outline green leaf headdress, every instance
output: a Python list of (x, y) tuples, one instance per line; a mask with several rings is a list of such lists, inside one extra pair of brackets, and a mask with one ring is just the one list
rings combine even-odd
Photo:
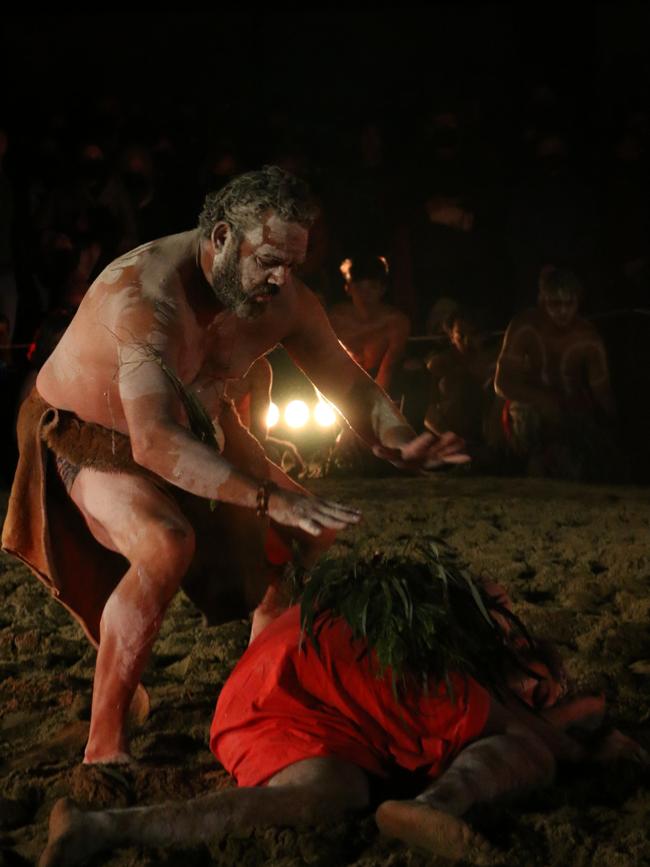
[[(452, 672), (471, 676), (498, 695), (507, 690), (507, 677), (515, 670), (526, 670), (513, 649), (517, 644), (531, 649), (533, 642), (520, 620), (484, 590), (458, 560), (454, 552), (441, 540), (429, 539), (416, 543), (400, 555), (377, 554), (365, 559), (352, 555), (344, 559), (326, 558), (316, 567), (304, 584), (296, 580), (294, 588), (301, 596), (301, 632), (317, 649), (319, 625), (325, 612), (347, 621), (354, 638), (365, 641), (376, 662), (376, 673), (380, 678), (389, 672), (395, 694), (411, 680), (420, 683), (425, 689), (430, 679), (446, 683), (450, 698), (454, 699), (450, 676)], [(506, 629), (496, 623), (492, 614), (498, 614), (508, 625)]]

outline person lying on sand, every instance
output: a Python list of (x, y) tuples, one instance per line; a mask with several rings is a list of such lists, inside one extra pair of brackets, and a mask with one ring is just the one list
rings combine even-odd
[[(369, 652), (369, 641), (330, 608), (314, 616), (307, 628), (297, 604), (274, 621), (250, 645), (221, 691), (212, 723), (210, 745), (216, 756), (240, 786), (187, 801), (132, 808), (82, 812), (68, 799), (59, 800), (51, 812), (49, 840), (39, 867), (61, 867), (79, 864), (100, 851), (134, 844), (154, 847), (189, 846), (211, 842), (224, 835), (262, 826), (316, 824), (339, 819), (349, 811), (365, 811), (373, 805), (372, 782), (401, 768), (429, 781), (421, 793), (408, 800), (383, 800), (376, 809), (376, 821), (382, 834), (451, 859), (478, 857), (490, 847), (462, 818), (474, 804), (523, 795), (552, 782), (558, 760), (582, 761), (588, 753), (565, 729), (599, 721), (605, 707), (601, 697), (565, 698), (554, 707), (535, 713), (515, 696), (531, 671), (511, 682), (516, 688), (499, 698), (470, 675), (447, 670), (444, 677), (403, 677), (395, 684), (395, 669), (380, 671), (382, 648)], [(489, 662), (515, 642), (471, 609), (473, 589), (447, 573), (445, 594), (456, 599), (454, 611), (466, 613), (465, 625), (446, 637), (440, 631), (448, 612), (441, 604), (436, 629), (441, 645), (457, 649), (457, 637), (464, 644), (468, 667), (481, 664), (487, 677)], [(641, 755), (640, 747), (619, 734), (590, 754), (599, 758), (623, 752)], [(367, 614), (368, 632), (376, 626), (385, 632), (374, 604), (393, 592), (393, 584), (386, 580), (387, 593), (375, 594)], [(391, 601), (423, 602), (402, 583)], [(507, 618), (507, 610), (481, 591), (481, 604)], [(414, 619), (412, 633), (420, 629)]]

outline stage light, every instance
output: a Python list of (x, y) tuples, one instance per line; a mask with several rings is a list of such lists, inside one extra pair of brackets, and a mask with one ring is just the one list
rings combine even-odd
[(336, 414), (331, 405), (323, 401), (319, 401), (315, 407), (314, 412), (314, 417), (318, 425), (325, 428), (333, 426), (336, 422)]
[(306, 403), (300, 400), (292, 400), (286, 407), (284, 413), (285, 420), (288, 426), (294, 429), (301, 428), (305, 426), (309, 418), (309, 409)]
[(280, 415), (280, 411), (278, 406), (274, 403), (270, 402), (267, 414), (266, 422), (268, 430), (272, 428), (279, 422)]

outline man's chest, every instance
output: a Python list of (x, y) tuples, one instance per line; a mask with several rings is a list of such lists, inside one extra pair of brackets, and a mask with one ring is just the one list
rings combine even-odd
[(565, 389), (570, 384), (574, 384), (582, 379), (584, 370), (584, 359), (580, 347), (570, 335), (552, 336), (545, 335), (538, 347), (539, 357), (534, 360), (544, 382), (549, 385)]
[(265, 354), (284, 338), (286, 329), (276, 317), (261, 317), (257, 320), (250, 321), (237, 319), (233, 316), (225, 319), (215, 327), (207, 330), (199, 345), (195, 347), (196, 351), (193, 363), (182, 378), (197, 394), (208, 391), (215, 391), (222, 395), (227, 381), (241, 379), (256, 359)]
[(355, 354), (372, 356), (383, 355), (389, 345), (390, 327), (386, 322), (362, 322), (354, 320), (342, 321), (336, 329), (338, 338)]

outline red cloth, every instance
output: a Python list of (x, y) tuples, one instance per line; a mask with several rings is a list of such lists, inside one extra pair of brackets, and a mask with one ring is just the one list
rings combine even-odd
[(408, 770), (422, 770), (435, 778), (466, 743), (478, 737), (485, 725), (491, 700), (487, 692), (474, 680), (451, 675), (457, 704), (452, 703), (443, 685), (431, 681), (428, 696), (413, 687), (400, 701), (393, 696), (389, 675), (379, 679), (373, 674), (371, 658), (364, 654), (364, 643), (353, 641), (349, 628), (343, 621), (325, 617), (318, 622), (319, 655), (307, 639), (299, 651), (299, 606), (294, 606), (268, 626), (249, 647), (221, 691), (211, 727), (210, 747), (213, 753), (240, 786), (260, 786), (288, 765), (315, 756), (335, 756), (355, 764), (376, 775), (387, 776), (395, 765)]

